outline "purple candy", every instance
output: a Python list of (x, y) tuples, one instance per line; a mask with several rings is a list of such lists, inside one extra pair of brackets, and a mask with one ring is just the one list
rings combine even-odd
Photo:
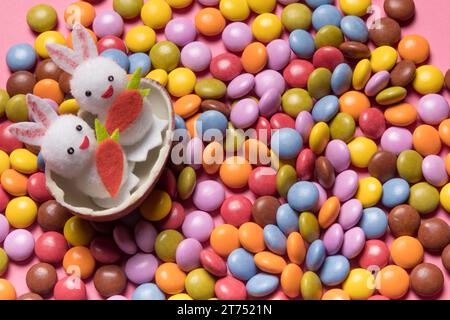
[(122, 35), (124, 28), (124, 23), (122, 18), (117, 12), (113, 11), (104, 11), (97, 14), (93, 22), (93, 30), (96, 35), (100, 38), (110, 35), (113, 35), (119, 37)]
[(231, 111), (230, 115), (230, 119), (232, 123), (236, 128), (240, 128), (244, 129), (250, 127), (257, 119), (259, 115), (259, 110), (258, 105), (256, 101), (250, 98), (246, 98), (239, 101), (235, 104)]
[(333, 255), (339, 252), (343, 243), (344, 237), (344, 233), (343, 229), (340, 224), (335, 223), (328, 228), (325, 233), (323, 239), (324, 244), (328, 255)]
[(355, 199), (351, 199), (343, 204), (341, 207), (340, 212), (338, 219), (338, 223), (339, 223), (345, 231), (353, 227), (358, 223), (362, 216), (363, 209), (362, 204), (359, 200)]
[(277, 89), (275, 88), (271, 88), (273, 89), (269, 89), (266, 93), (265, 92), (259, 101), (258, 107), (259, 107), (260, 114), (266, 117), (269, 117), (278, 111), (280, 107), (281, 103), (281, 96)]
[(341, 202), (347, 201), (354, 196), (358, 188), (358, 175), (355, 171), (351, 170), (347, 170), (342, 172), (336, 176), (335, 183), (332, 190), (332, 194), (337, 197), (338, 197)]
[(417, 110), (419, 115), (423, 122), (432, 125), (436, 125), (443, 121), (444, 119), (448, 118), (449, 112), (449, 105), (445, 98), (441, 95), (437, 94), (429, 94), (422, 97), (419, 101)]
[(210, 48), (205, 44), (199, 41), (195, 41), (185, 45), (181, 51), (181, 63), (186, 67), (190, 69), (195, 72), (199, 72), (209, 68), (210, 63), (212, 56)]
[(316, 212), (320, 210), (320, 209), (328, 198), (326, 190), (318, 183), (317, 182), (313, 182), (313, 183), (316, 187), (319, 193), (318, 201), (317, 202), (313, 209), (314, 212)]
[(113, 235), (115, 242), (120, 249), (125, 253), (129, 255), (134, 255), (137, 251), (137, 247), (132, 233), (131, 230), (126, 227), (121, 225), (117, 225), (114, 229), (113, 231)]
[(446, 171), (445, 164), (444, 160), (440, 157), (436, 155), (430, 155), (425, 157), (422, 163), (422, 169), (423, 175), (426, 181), (432, 185), (438, 187), (440, 187), (446, 184), (448, 180), (448, 176)]
[(193, 194), (193, 201), (195, 206), (200, 210), (209, 212), (217, 210), (222, 204), (225, 199), (225, 190), (222, 184), (216, 181), (212, 180), (206, 180), (198, 183)]
[(325, 154), (326, 158), (330, 161), (334, 168), (338, 173), (343, 171), (349, 168), (351, 160), (350, 159), (350, 152), (346, 143), (341, 140), (336, 139), (329, 142), (326, 148)]
[(136, 243), (140, 250), (144, 252), (149, 253), (153, 251), (156, 238), (158, 233), (153, 224), (144, 220), (140, 220), (136, 225), (134, 229), (134, 235)]
[(364, 247), (365, 243), (365, 235), (363, 230), (359, 227), (355, 227), (345, 232), (344, 237), (342, 248), (342, 254), (349, 259), (351, 259), (355, 257), (361, 252)]
[(0, 243), (2, 243), (8, 235), (10, 227), (7, 219), (3, 214), (0, 214)]
[(109, 300), (128, 300), (125, 296), (119, 295), (116, 295), (112, 296), (106, 299)]
[(212, 217), (208, 213), (201, 211), (193, 211), (187, 215), (183, 223), (182, 228), (183, 233), (185, 237), (189, 238), (193, 238), (201, 242), (208, 240), (212, 231), (214, 227), (214, 223)]
[(255, 80), (255, 93), (259, 96), (257, 97), (262, 97), (268, 90), (273, 88), (277, 89), (277, 90), (280, 95), (284, 93), (285, 87), (285, 81), (283, 77), (279, 72), (272, 70), (265, 70), (256, 75)]
[(270, 42), (266, 47), (268, 58), (268, 63), (267, 65), (269, 69), (276, 70), (280, 70), (284, 68), (289, 62), (291, 54), (291, 49), (289, 43), (286, 41), (281, 39), (277, 39)]
[(248, 25), (244, 23), (240, 22), (234, 22), (226, 26), (222, 33), (222, 40), (227, 50), (234, 52), (239, 52), (243, 51), (248, 44), (250, 44), (253, 39), (252, 31)]
[(178, 17), (168, 22), (165, 28), (165, 35), (167, 40), (172, 42), (178, 46), (182, 47), (195, 40), (197, 33), (194, 23), (190, 19), (182, 17)]
[(238, 76), (229, 83), (227, 89), (227, 93), (230, 98), (235, 99), (240, 98), (248, 94), (253, 88), (255, 83), (253, 74), (246, 73)]
[(200, 254), (203, 249), (201, 243), (197, 240), (192, 238), (188, 238), (179, 243), (176, 250), (176, 262), (179, 267), (184, 271), (188, 272), (200, 266)]
[(148, 254), (138, 253), (127, 260), (125, 267), (125, 274), (129, 280), (136, 284), (140, 284), (152, 281), (154, 277), (156, 270), (158, 266), (158, 262), (154, 255)]
[(302, 137), (303, 141), (308, 141), (309, 139), (310, 133), (315, 123), (310, 112), (306, 111), (301, 111), (297, 116), (295, 123), (295, 129), (299, 132)]
[(22, 229), (16, 229), (7, 235), (4, 241), (3, 247), (7, 255), (11, 260), (19, 262), (27, 259), (33, 254), (34, 250), (34, 244), (35, 244), (33, 236), (28, 230)]
[(385, 88), (386, 88), (389, 83), (390, 79), (390, 73), (387, 71), (380, 71), (373, 75), (367, 83), (365, 89), (365, 93), (366, 95), (371, 97), (376, 95), (380, 92)]
[(380, 141), (382, 149), (398, 155), (403, 151), (412, 149), (413, 139), (412, 135), (410, 131), (404, 128), (394, 127), (389, 127), (383, 134)]
[(185, 163), (190, 165), (194, 170), (199, 170), (202, 166), (203, 145), (202, 141), (198, 137), (194, 137), (187, 143), (185, 157)]

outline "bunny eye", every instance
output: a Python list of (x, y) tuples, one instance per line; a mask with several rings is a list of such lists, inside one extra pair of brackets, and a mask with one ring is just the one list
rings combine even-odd
[(82, 131), (82, 129), (83, 129), (81, 125), (77, 125), (76, 128), (77, 131)]
[(92, 94), (92, 92), (90, 91), (86, 91), (85, 93), (86, 97), (90, 97)]
[(109, 76), (108, 79), (111, 83), (112, 82), (114, 81), (114, 77), (113, 76)]
[(72, 148), (68, 148), (67, 151), (68, 154), (71, 155), (74, 153), (74, 149), (71, 147)]

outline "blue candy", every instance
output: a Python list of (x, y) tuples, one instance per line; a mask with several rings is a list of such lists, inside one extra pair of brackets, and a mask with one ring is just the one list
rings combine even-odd
[(276, 215), (276, 222), (278, 226), (283, 232), (286, 236), (293, 232), (298, 232), (299, 228), (299, 217), (297, 213), (288, 205), (290, 204), (282, 204), (278, 209)]
[(316, 123), (321, 121), (326, 122), (330, 121), (337, 114), (339, 110), (339, 100), (335, 95), (330, 95), (324, 97), (317, 101), (312, 110), (312, 115), (313, 119)]
[(227, 265), (230, 272), (233, 276), (241, 280), (246, 281), (253, 277), (257, 273), (257, 269), (253, 259), (253, 255), (242, 248), (239, 248), (232, 251), (228, 257), (227, 261)]
[(311, 243), (308, 249), (306, 256), (306, 266), (308, 270), (313, 271), (317, 271), (322, 265), (326, 257), (326, 249), (324, 244), (322, 240), (318, 239)]
[(359, 223), (359, 226), (364, 232), (366, 239), (376, 239), (382, 237), (385, 233), (388, 225), (388, 221), (387, 216), (383, 210), (377, 207), (370, 207), (372, 208), (367, 208), (363, 210), (363, 214), (361, 219)]
[(157, 285), (153, 283), (145, 283), (140, 285), (135, 289), (135, 290), (132, 295), (132, 300), (165, 300), (165, 296), (163, 292), (159, 289)]
[(151, 63), (149, 55), (144, 53), (137, 53), (133, 54), (128, 57), (129, 61), (129, 73), (132, 74), (139, 68), (141, 68), (141, 76), (143, 77), (147, 75), (150, 71), (151, 67)]
[(312, 25), (316, 31), (324, 26), (329, 25), (333, 25), (339, 27), (342, 19), (342, 15), (336, 6), (327, 4), (319, 6), (315, 9), (312, 15)]
[(331, 86), (332, 90), (335, 94), (339, 96), (346, 92), (351, 88), (353, 72), (351, 68), (348, 64), (344, 63), (337, 65), (332, 74), (331, 82)]
[(41, 152), (39, 152), (38, 155), (37, 159), (38, 163), (37, 162), (39, 171), (44, 172), (45, 172), (45, 162)]
[[(296, 157), (299, 153), (303, 146), (302, 138), (298, 131), (294, 129), (290, 128), (281, 128), (273, 133), (271, 139), (271, 147), (275, 154), (276, 154), (282, 159), (292, 159)], [(200, 115), (199, 119), (202, 117)]]
[(409, 197), (410, 191), (410, 187), (407, 181), (403, 179), (399, 178), (395, 178), (387, 181), (383, 184), (383, 192), (381, 201), (384, 206), (391, 208), (401, 204), (405, 203)]
[(291, 32), (289, 38), (289, 43), (292, 50), (297, 56), (301, 58), (308, 59), (312, 57), (315, 51), (315, 43), (313, 38), (310, 33), (304, 30), (298, 29)]
[(322, 5), (327, 4), (332, 4), (334, 0), (305, 0), (306, 4), (310, 7), (314, 9)]
[(184, 119), (180, 116), (176, 114), (175, 113), (175, 118), (174, 116), (175, 122), (175, 129), (186, 129), (186, 127)]
[(115, 62), (126, 71), (128, 72), (130, 66), (130, 62), (128, 57), (123, 51), (116, 49), (107, 49), (101, 53), (101, 56), (108, 58), (114, 61)]
[(13, 46), (7, 51), (6, 58), (6, 62), (9, 68), (12, 72), (19, 71), (29, 70), (33, 68), (36, 62), (37, 58), (36, 52), (32, 46), (28, 44), (18, 44)]
[(340, 25), (342, 31), (347, 39), (350, 41), (367, 42), (369, 33), (365, 21), (360, 18), (356, 16), (346, 16), (341, 20)]
[(313, 183), (306, 181), (301, 181), (296, 183), (289, 189), (287, 197), (288, 202), (291, 207), (295, 210), (300, 212), (310, 210), (315, 206), (318, 200), (319, 196), (319, 192), (317, 188)]
[[(225, 115), (220, 112), (213, 110), (208, 110), (200, 115), (196, 122), (196, 131), (199, 135), (201, 137), (206, 141), (217, 140), (221, 141), (225, 137), (225, 133), (228, 125), (228, 121)], [(216, 139), (211, 139), (214, 137)]]
[(267, 224), (264, 228), (263, 234), (265, 243), (269, 250), (275, 253), (280, 255), (284, 255), (286, 251), (286, 237), (280, 229), (276, 226), (272, 224)]
[(335, 286), (343, 282), (347, 277), (349, 273), (350, 269), (350, 264), (347, 258), (341, 255), (333, 255), (335, 256), (330, 256), (326, 258), (323, 264), (322, 268), (320, 272), (320, 278), (322, 283), (327, 286)]
[(270, 294), (276, 290), (279, 284), (279, 279), (277, 276), (264, 273), (259, 273), (251, 278), (247, 283), (246, 287), (248, 294), (254, 297), (262, 297), (266, 296)]

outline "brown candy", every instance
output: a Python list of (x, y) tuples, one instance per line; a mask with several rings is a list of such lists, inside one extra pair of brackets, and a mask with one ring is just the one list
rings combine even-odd
[(391, 18), (401, 22), (406, 21), (412, 18), (415, 14), (415, 5), (414, 0), (384, 0), (384, 9), (387, 15)]
[(60, 76), (59, 77), (58, 81), (60, 89), (66, 94), (72, 93), (71, 92), (70, 82), (72, 78), (72, 77), (73, 76), (65, 72), (62, 72)]
[(420, 226), (421, 218), (419, 214), (416, 209), (409, 205), (405, 204), (394, 207), (390, 212), (388, 216), (388, 222), (391, 233), (396, 237), (405, 236), (410, 236), (415, 237)]
[(446, 246), (442, 253), (441, 258), (443, 266), (444, 266), (449, 273), (450, 273), (450, 244)]
[(231, 111), (229, 107), (224, 103), (220, 101), (211, 99), (208, 99), (201, 102), (201, 111), (204, 112), (209, 110), (213, 110), (221, 112), (223, 114), (228, 118), (230, 114)]
[(61, 231), (63, 228), (67, 220), (71, 217), (71, 213), (66, 209), (59, 204), (54, 200), (50, 200), (41, 204), (38, 210), (38, 215), (37, 219), (39, 224), (44, 230), (49, 231)]
[(359, 60), (362, 59), (369, 58), (371, 54), (371, 52), (367, 45), (364, 44), (360, 42), (353, 41), (349, 41), (341, 44), (339, 47), (340, 50), (345, 57), (349, 59)]
[(416, 74), (416, 66), (414, 62), (410, 60), (403, 60), (397, 64), (391, 72), (390, 76), (391, 78), (391, 82), (392, 86), (396, 86), (405, 87), (411, 83), (414, 79)]
[(331, 188), (333, 185), (335, 181), (335, 175), (334, 168), (330, 161), (325, 157), (321, 156), (317, 158), (315, 162), (314, 175), (318, 182), (326, 189)]
[(47, 263), (37, 263), (30, 268), (27, 273), (26, 278), (26, 283), (31, 292), (36, 293), (42, 295), (46, 295), (53, 291), (53, 289), (57, 281), (57, 276), (56, 269), (51, 265)]
[(390, 46), (394, 46), (400, 41), (401, 37), (401, 28), (398, 22), (388, 17), (383, 17), (383, 18), (375, 20), (369, 29), (369, 38), (375, 45), (380, 46), (386, 45)]
[(36, 82), (35, 76), (31, 73), (27, 71), (17, 71), (10, 76), (7, 81), (6, 88), (8, 94), (12, 97), (18, 94), (23, 94), (32, 93)]
[(418, 238), (421, 243), (426, 250), (433, 252), (441, 253), (444, 248), (449, 244), (450, 240), (450, 226), (443, 220), (439, 218), (433, 218), (422, 222), (418, 232)]
[(448, 90), (450, 90), (450, 69), (446, 72), (445, 77), (445, 84)]
[(395, 177), (397, 173), (397, 159), (396, 155), (390, 152), (386, 151), (378, 151), (370, 159), (368, 167), (368, 171), (370, 175), (376, 178), (382, 182), (384, 182)]
[(102, 222), (90, 221), (90, 223), (95, 230), (99, 233), (104, 234), (112, 234), (115, 226), (117, 225), (113, 222)]
[(424, 297), (431, 297), (435, 296), (441, 292), (443, 288), (444, 284), (444, 277), (442, 272), (436, 265), (429, 263), (421, 263), (415, 267), (412, 271), (410, 275), (410, 281), (412, 290), (418, 295)]
[(96, 272), (94, 278), (94, 284), (97, 291), (104, 297), (109, 297), (120, 294), (126, 289), (127, 279), (124, 273), (120, 267), (116, 265), (106, 265), (99, 268)]
[(39, 81), (43, 79), (52, 79), (56, 81), (58, 81), (60, 76), (63, 71), (50, 59), (46, 59), (40, 62), (39, 62), (36, 68), (35, 73), (37, 81)]
[(276, 213), (281, 203), (275, 197), (271, 196), (263, 196), (258, 198), (257, 198), (253, 204), (252, 211), (252, 215), (255, 222), (262, 227), (268, 224), (275, 224), (276, 220)]
[(35, 293), (29, 292), (31, 293), (27, 293), (20, 295), (18, 298), (17, 296), (17, 300), (44, 300), (43, 297)]

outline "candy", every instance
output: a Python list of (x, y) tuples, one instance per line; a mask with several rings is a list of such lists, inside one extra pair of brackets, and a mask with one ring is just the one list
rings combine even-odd
[(346, 38), (350, 41), (358, 41), (363, 43), (367, 41), (369, 35), (369, 31), (365, 23), (361, 18), (354, 16), (344, 16), (340, 22), (340, 26)]
[(104, 297), (110, 297), (122, 293), (125, 289), (127, 284), (125, 274), (119, 266), (115, 265), (107, 265), (101, 267), (95, 272), (94, 279), (94, 284), (97, 291)]
[(420, 242), (415, 238), (408, 236), (402, 236), (395, 239), (390, 248), (391, 256), (395, 264), (403, 268), (407, 269), (411, 269), (423, 261), (424, 250)]
[(387, 246), (383, 241), (379, 240), (368, 240), (366, 243), (364, 248), (359, 258), (359, 263), (360, 267), (368, 269), (369, 268), (374, 268), (374, 266), (381, 268), (385, 267), (389, 263), (390, 254), (389, 250)]
[(84, 283), (80, 278), (71, 276), (67, 276), (57, 282), (54, 288), (53, 293), (55, 300), (86, 300), (87, 298), (86, 287)]
[(303, 237), (307, 242), (311, 243), (319, 238), (320, 233), (320, 229), (319, 224), (316, 218), (312, 213), (305, 211), (300, 214), (299, 221), (299, 228), (302, 239)]
[(37, 214), (37, 206), (35, 202), (30, 198), (25, 196), (20, 196), (22, 197), (17, 197), (11, 200), (8, 204), (5, 211), (5, 215), (10, 225), (16, 228), (27, 228), (35, 222)]
[(159, 288), (164, 292), (168, 294), (175, 294), (179, 293), (183, 291), (186, 278), (186, 274), (174, 263), (162, 263), (156, 270), (155, 277), (155, 281)]
[(215, 288), (215, 294), (219, 300), (245, 300), (247, 296), (246, 288), (244, 283), (231, 276), (227, 276), (216, 281)]
[(152, 281), (154, 277), (156, 270), (158, 266), (158, 262), (152, 254), (148, 254), (138, 253), (128, 259), (126, 263), (124, 268), (125, 272), (127, 278), (134, 283), (139, 284)]
[[(214, 225), (211, 217), (208, 213), (201, 211), (194, 211), (187, 215), (183, 223), (182, 227), (183, 233), (186, 237), (190, 237), (196, 239), (201, 242), (202, 242), (208, 239), (213, 229)], [(177, 233), (177, 240), (181, 235)], [(173, 229), (171, 232), (174, 233)]]
[(450, 247), (448, 244), (443, 251), (441, 257), (442, 263), (445, 268), (447, 271), (450, 270)]
[(390, 212), (388, 218), (389, 227), (391, 231), (395, 237), (406, 236), (414, 236), (416, 235), (420, 225), (420, 216), (416, 209), (409, 205), (404, 204), (394, 207)]
[(88, 221), (87, 221), (75, 216), (67, 220), (64, 226), (64, 236), (71, 245), (75, 246), (79, 246), (88, 245), (94, 236), (95, 231)]
[(241, 157), (236, 156), (228, 158), (224, 161), (220, 168), (220, 177), (223, 183), (228, 187), (237, 189), (243, 187), (247, 184), (252, 168), (248, 161)]
[(196, 14), (195, 19), (195, 24), (198, 31), (202, 34), (206, 36), (213, 36), (217, 35), (221, 33), (225, 26), (226, 22), (220, 11), (214, 8), (203, 8)]
[(130, 1), (126, 0), (113, 0), (113, 5), (114, 11), (115, 11), (121, 15), (124, 19), (132, 19), (138, 16), (141, 11), (141, 9), (143, 5), (143, 0)]
[(170, 197), (166, 192), (156, 189), (155, 189), (144, 202), (140, 207), (140, 211), (143, 217), (150, 221), (157, 221), (161, 220), (169, 214), (172, 204)]
[(375, 290), (373, 286), (375, 279), (371, 272), (365, 269), (360, 268), (356, 268), (351, 270), (347, 278), (344, 282), (342, 287), (345, 292), (349, 295), (352, 300), (364, 300), (368, 298), (372, 295)]
[(356, 192), (358, 188), (358, 177), (355, 171), (351, 170), (346, 170), (337, 175), (334, 186), (332, 190), (333, 195), (337, 197), (340, 201), (345, 201), (351, 198)]
[(332, 74), (331, 83), (331, 87), (334, 94), (339, 95), (340, 95), (346, 92), (350, 89), (352, 82), (352, 76), (353, 72), (349, 65), (345, 63), (341, 63), (335, 67), (333, 72)]
[(44, 59), (49, 58), (49, 55), (46, 48), (46, 45), (52, 43), (61, 44), (61, 45), (65, 44), (65, 39), (62, 34), (56, 31), (45, 31), (38, 36), (35, 41), (34, 46), (36, 52), (39, 56), (40, 57)]
[(134, 229), (134, 236), (136, 243), (140, 250), (147, 252), (152, 252), (154, 248), (154, 244), (156, 239), (157, 233), (156, 229), (151, 223), (141, 220), (136, 225)]
[(195, 93), (204, 99), (219, 99), (221, 98), (225, 95), (226, 91), (226, 85), (221, 81), (217, 79), (211, 78), (204, 78), (206, 79), (199, 80), (195, 85), (194, 90), (195, 88)]
[(273, 40), (279, 37), (281, 33), (282, 29), (282, 24), (279, 18), (275, 15), (271, 13), (262, 13), (256, 17), (252, 23), (252, 32), (255, 38), (259, 41), (264, 43), (268, 43)]
[(432, 125), (436, 125), (448, 117), (449, 111), (449, 104), (443, 96), (436, 94), (429, 94), (424, 96), (420, 99), (419, 104), (417, 110), (420, 117), (425, 123)]
[(90, 249), (91, 253), (95, 260), (101, 263), (105, 264), (109, 264), (116, 263), (121, 257), (121, 252), (119, 248), (115, 243), (113, 238), (109, 236), (98, 236), (92, 240), (90, 245)]
[(246, 24), (241, 22), (235, 22), (231, 23), (225, 27), (222, 33), (222, 40), (225, 46), (229, 51), (236, 52), (241, 52), (249, 45), (253, 38), (250, 27)]
[(212, 250), (208, 249), (205, 249), (201, 251), (200, 256), (200, 261), (202, 266), (210, 273), (216, 276), (221, 277), (225, 276), (227, 273), (227, 265), (223, 259), (217, 254)]
[(246, 73), (247, 74), (242, 74), (234, 78), (229, 84), (227, 88), (227, 93), (229, 97), (234, 99), (242, 97), (249, 93), (253, 88), (254, 86), (254, 77), (252, 74)]
[(401, 104), (387, 108), (384, 113), (385, 120), (393, 125), (398, 126), (407, 126), (411, 124), (416, 121), (417, 115), (417, 110), (411, 105), (407, 103), (401, 103)]
[(315, 124), (311, 130), (309, 138), (309, 145), (312, 151), (317, 155), (322, 153), (325, 149), (329, 141), (330, 137), (330, 129), (326, 123), (324, 122), (320, 122), (316, 124)]
[(439, 218), (433, 218), (422, 222), (418, 232), (418, 238), (423, 246), (427, 251), (440, 253), (450, 241), (450, 229), (448, 224), (443, 220)]
[(410, 183), (415, 183), (419, 182), (422, 178), (422, 165), (423, 159), (420, 154), (413, 150), (405, 150), (399, 154), (397, 161), (397, 169), (400, 177), (404, 178), (406, 180)]
[(322, 265), (325, 259), (326, 255), (326, 251), (325, 246), (322, 240), (315, 240), (315, 241), (311, 243), (308, 249), (306, 256), (306, 267), (311, 271), (317, 271)]
[(391, 152), (398, 155), (404, 151), (411, 149), (412, 145), (412, 135), (409, 130), (403, 128), (393, 127), (388, 128), (383, 134), (381, 138), (381, 145), (384, 150)]
[(42, 295), (46, 295), (53, 291), (53, 289), (57, 281), (57, 276), (56, 271), (54, 267), (46, 263), (37, 263), (31, 267), (28, 271), (26, 275), (26, 281), (27, 285), (31, 292), (36, 293)]
[(65, 254), (63, 260), (63, 266), (67, 273), (83, 279), (89, 278), (94, 272), (95, 268), (95, 261), (89, 249), (83, 246), (75, 246), (68, 250)]
[(347, 276), (350, 271), (350, 265), (347, 259), (343, 256), (339, 255), (334, 255), (336, 256), (331, 256), (326, 258), (323, 264), (323, 266), (320, 272), (320, 278), (323, 284), (329, 286), (334, 286), (339, 284), (343, 282)]
[(303, 275), (300, 286), (303, 299), (308, 300), (320, 300), (320, 299), (322, 295), (322, 285), (319, 276), (315, 273), (311, 271), (306, 271)]
[(444, 84), (444, 77), (441, 71), (437, 67), (430, 65), (423, 65), (416, 69), (416, 76), (412, 84), (414, 89), (418, 92), (423, 95), (436, 93), (440, 91)]
[[(176, 256), (176, 249), (179, 244), (184, 238), (182, 234), (178, 231), (168, 229), (170, 230), (165, 230), (159, 233), (155, 241), (155, 252), (158, 257), (162, 260), (166, 262), (175, 262)], [(189, 227), (192, 220), (196, 223), (195, 218), (199, 219), (197, 215), (186, 216), (185, 224), (183, 222), (183, 234), (187, 237), (191, 237), (189, 232), (185, 231), (186, 228), (190, 231)], [(208, 237), (211, 229), (203, 229), (198, 231), (197, 235), (201, 235), (203, 239)], [(202, 232), (208, 235), (200, 234)], [(199, 213), (201, 211), (196, 211)], [(202, 217), (200, 215), (200, 220)]]
[(67, 250), (67, 243), (64, 237), (59, 233), (52, 231), (48, 231), (50, 232), (43, 233), (36, 241), (34, 250), (36, 255), (40, 261), (49, 263), (56, 264), (61, 262)]
[(40, 205), (38, 211), (37, 220), (39, 224), (44, 230), (53, 231), (60, 231), (63, 229), (66, 222), (71, 216), (68, 210), (63, 207), (54, 200), (50, 200), (45, 202)]
[(24, 229), (16, 229), (8, 234), (4, 241), (3, 246), (4, 249), (9, 258), (13, 261), (23, 261), (29, 258), (32, 254), (34, 250), (34, 244), (35, 244), (33, 236), (30, 232)]
[(388, 0), (384, 2), (384, 10), (388, 16), (399, 21), (407, 21), (411, 19), (415, 14), (415, 5), (413, 0)]
[(200, 266), (200, 254), (203, 249), (201, 245), (197, 240), (193, 239), (185, 239), (178, 245), (176, 253), (176, 258), (177, 264), (181, 269), (185, 271), (189, 271), (194, 269)]
[(135, 52), (147, 52), (153, 47), (156, 42), (156, 35), (155, 31), (151, 28), (147, 26), (140, 25), (132, 28), (128, 32), (125, 37), (125, 42), (126, 46), (130, 51)]
[(122, 18), (119, 14), (114, 11), (104, 11), (104, 12), (97, 14), (93, 22), (93, 30), (98, 37), (103, 37), (109, 35), (118, 36), (119, 38), (122, 34), (124, 26)]
[(131, 299), (134, 300), (165, 300), (165, 295), (156, 285), (152, 283), (145, 283), (140, 285), (139, 285), (132, 294)]
[(190, 20), (186, 18), (175, 18), (168, 22), (165, 28), (165, 32), (166, 39), (181, 47), (182, 47), (194, 41), (197, 35), (197, 32), (195, 28), (194, 23)]
[(248, 294), (254, 297), (263, 297), (268, 295), (274, 292), (279, 285), (279, 281), (278, 277), (271, 275), (263, 273), (259, 273), (254, 276), (247, 282), (246, 287)]
[(443, 159), (438, 156), (434, 155), (430, 155), (425, 157), (422, 163), (422, 170), (425, 180), (433, 186), (440, 187), (446, 184), (448, 180), (448, 177)]
[(430, 48), (429, 44), (427, 40), (421, 36), (417, 35), (406, 35), (400, 42), (398, 46), (398, 50), (401, 57), (406, 60), (412, 60), (415, 64), (419, 64), (427, 60), (430, 54)]
[(430, 297), (435, 296), (443, 290), (444, 284), (444, 277), (442, 272), (436, 265), (429, 263), (422, 263), (414, 268), (410, 276), (411, 287), (414, 292), (420, 296), (425, 297)]
[(355, 121), (352, 116), (345, 112), (339, 112), (335, 117), (330, 124), (330, 133), (332, 139), (338, 139), (348, 143), (352, 139), (355, 132)]
[(8, 119), (9, 120), (13, 122), (19, 122), (26, 121), (28, 118), (28, 107), (27, 107), (25, 95), (21, 94), (18, 94), (9, 99), (5, 107), (5, 113)]
[(315, 30), (318, 30), (324, 26), (329, 25), (340, 26), (341, 18), (342, 20), (342, 15), (336, 7), (332, 5), (325, 4), (318, 7), (313, 11), (312, 16), (312, 24)]
[(143, 53), (136, 53), (129, 56), (129, 64), (130, 62), (128, 73), (132, 74), (137, 71), (138, 68), (141, 68), (141, 76), (144, 76), (148, 74), (150, 70), (151, 66), (151, 64), (149, 56)]
[(318, 49), (326, 46), (330, 46), (338, 48), (340, 44), (344, 42), (344, 36), (342, 32), (338, 27), (331, 25), (325, 25), (317, 31), (316, 36), (314, 40), (316, 48)]
[(0, 298), (3, 300), (16, 300), (16, 291), (14, 287), (8, 280), (4, 279), (0, 279)]
[(393, 86), (397, 86), (404, 87), (410, 84), (414, 79), (416, 75), (416, 68), (415, 63), (409, 60), (402, 60), (394, 67), (390, 74), (391, 79), (391, 83)]
[(330, 93), (331, 89), (331, 81), (332, 73), (326, 68), (321, 67), (316, 69), (310, 74), (308, 78), (307, 85), (308, 91), (311, 96), (316, 99), (320, 99), (326, 96)]
[(288, 63), (291, 55), (291, 51), (289, 43), (281, 39), (276, 39), (267, 44), (266, 49), (268, 58), (267, 65), (269, 69), (276, 70), (280, 70), (284, 68)]
[(172, 14), (172, 11), (170, 7), (165, 1), (159, 0), (151, 0), (144, 4), (141, 10), (141, 18), (145, 25), (149, 26), (150, 28), (159, 29), (163, 28), (171, 18)]
[(425, 182), (421, 182), (412, 186), (410, 190), (410, 196), (408, 201), (409, 205), (413, 207), (421, 214), (427, 214), (435, 210), (439, 203), (439, 194), (436, 188)]
[(196, 175), (194, 169), (191, 167), (185, 167), (181, 172), (178, 178), (177, 185), (177, 189), (179, 197), (183, 200), (187, 199), (191, 196), (194, 191), (196, 184)]
[[(240, 71), (235, 75), (239, 74), (241, 69), (238, 69), (241, 65), (241, 61), (244, 69), (247, 73), (255, 74), (261, 71), (265, 66), (267, 62), (267, 54), (266, 47), (262, 43), (258, 42), (253, 42), (246, 46), (242, 54), (240, 61), (236, 60), (232, 66)], [(235, 78), (230, 76), (230, 79)]]
[(310, 34), (306, 31), (298, 29), (290, 33), (289, 38), (289, 43), (292, 50), (299, 58), (308, 59), (312, 57), (315, 51), (315, 45), (314, 40)]
[(39, 33), (51, 30), (56, 26), (57, 20), (57, 14), (54, 8), (48, 5), (43, 4), (37, 5), (33, 7), (28, 10), (26, 19), (29, 26), (32, 30)]
[(369, 29), (369, 37), (372, 42), (378, 47), (385, 46), (394, 46), (400, 41), (401, 35), (401, 28), (398, 22), (388, 17), (383, 17), (374, 21), (372, 25)]
[(12, 72), (19, 71), (29, 70), (33, 68), (36, 63), (37, 56), (35, 51), (31, 45), (25, 44), (18, 44), (11, 47), (8, 51), (6, 55), (6, 62), (9, 68)]
[(212, 248), (215, 252), (221, 256), (225, 257), (229, 255), (235, 249), (239, 248), (239, 233), (237, 228), (231, 225), (227, 224), (222, 225), (218, 226), (212, 231), (210, 238), (210, 244)]
[(379, 281), (379, 291), (382, 295), (391, 299), (398, 299), (405, 295), (409, 288), (410, 280), (407, 272), (402, 268), (398, 266), (394, 265), (388, 265), (381, 270), (377, 276), (377, 281)]
[(297, 29), (301, 29), (308, 30), (311, 24), (312, 20), (312, 14), (310, 9), (306, 5), (298, 3), (291, 3), (284, 7), (281, 13), (281, 20), (283, 25), (287, 30), (291, 32)]

